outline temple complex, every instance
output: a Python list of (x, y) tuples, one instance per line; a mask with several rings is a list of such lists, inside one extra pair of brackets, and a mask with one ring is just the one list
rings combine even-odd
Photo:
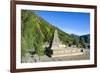
[(52, 53), (51, 57), (55, 57), (68, 56), (78, 55), (82, 55), (83, 53), (83, 51), (80, 51), (82, 50), (78, 48), (66, 47), (64, 43), (63, 45), (58, 36), (58, 32), (59, 31), (55, 30), (53, 39), (51, 48), (52, 52)]

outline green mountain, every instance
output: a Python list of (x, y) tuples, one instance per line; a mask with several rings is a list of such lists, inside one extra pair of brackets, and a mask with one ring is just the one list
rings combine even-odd
[(45, 20), (39, 16), (34, 12), (30, 10), (22, 10), (21, 13), (21, 55), (24, 56), (25, 56), (25, 55), (29, 50), (33, 49), (35, 50), (35, 54), (36, 53), (39, 55), (44, 55), (44, 53), (45, 49), (44, 46), (47, 42), (50, 46), (51, 45), (53, 37), (53, 35), (56, 28), (58, 31), (58, 33), (59, 37), (63, 44), (68, 45), (66, 46), (70, 46), (74, 44), (75, 46), (76, 44), (78, 48), (80, 46), (78, 46), (81, 42), (81, 45), (85, 43), (85, 41), (83, 41), (84, 39), (80, 42), (80, 37), (84, 38), (83, 36), (79, 36), (71, 35), (65, 32), (49, 23)]
[(79, 36), (82, 38), (84, 38), (85, 43), (90, 43), (90, 34), (86, 34), (86, 35)]
[(88, 35), (83, 35), (79, 37), (83, 40), (80, 41), (83, 41), (83, 44), (82, 44), (84, 48), (89, 48), (90, 50), (90, 34), (86, 34)]

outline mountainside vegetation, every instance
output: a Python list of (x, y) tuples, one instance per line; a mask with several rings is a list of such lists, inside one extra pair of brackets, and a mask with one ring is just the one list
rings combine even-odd
[(56, 27), (53, 25), (49, 23), (41, 17), (37, 15), (34, 11), (28, 10), (22, 10), (21, 13), (21, 55), (22, 57), (25, 56), (26, 52), (27, 54), (29, 50), (34, 49), (36, 54), (40, 55), (44, 55), (45, 47), (43, 46), (47, 43), (50, 45), (52, 42), (53, 37), (54, 33), (54, 32), (57, 28), (59, 37), (63, 44), (65, 44), (65, 45), (70, 47), (72, 45), (76, 45), (78, 47), (84, 47), (88, 44), (90, 43), (90, 36), (89, 34), (87, 35), (80, 36), (72, 34), (69, 34), (63, 31), (57, 27)]

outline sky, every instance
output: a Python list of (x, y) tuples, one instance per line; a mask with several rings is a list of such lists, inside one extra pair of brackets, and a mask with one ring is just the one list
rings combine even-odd
[(54, 11), (35, 11), (36, 13), (37, 14), (51, 24), (59, 28), (65, 32), (71, 34), (81, 35), (90, 34), (90, 13), (84, 13), (80, 12), (82, 13), (78, 12), (60, 12), (56, 11), (58, 12)]

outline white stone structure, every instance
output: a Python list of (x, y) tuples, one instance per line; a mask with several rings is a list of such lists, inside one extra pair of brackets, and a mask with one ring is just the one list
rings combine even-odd
[(52, 44), (51, 49), (53, 53), (51, 57), (55, 57), (66, 56), (79, 55), (83, 54), (84, 53), (80, 51), (82, 50), (78, 48), (65, 48), (65, 45), (61, 43), (61, 42), (58, 36), (58, 31), (56, 30), (55, 29), (54, 36)]

